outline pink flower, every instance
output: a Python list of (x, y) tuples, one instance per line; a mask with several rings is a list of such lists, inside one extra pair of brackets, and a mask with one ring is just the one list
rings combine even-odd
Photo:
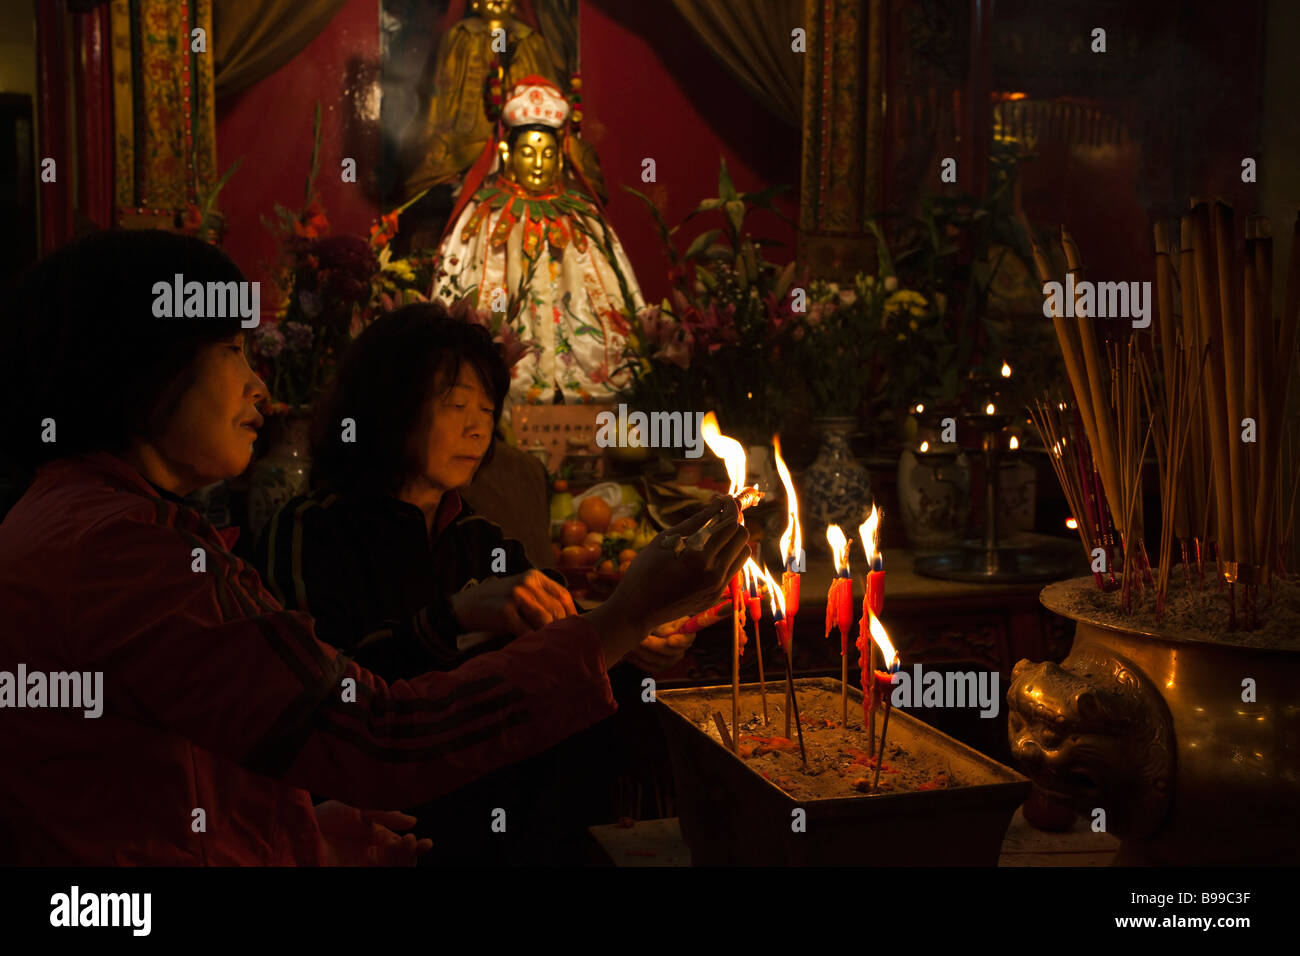
[(507, 366), (512, 369), (526, 356), (531, 352), (540, 351), (540, 347), (533, 343), (526, 343), (518, 336), (509, 324), (503, 322), (496, 337), (499, 349)]
[(683, 369), (689, 368), (692, 356), (692, 342), (688, 335), (683, 334), (674, 341), (665, 345), (655, 353), (654, 358), (663, 360), (674, 364)]
[(644, 336), (648, 343), (657, 346), (662, 346), (670, 341), (677, 330), (677, 323), (670, 317), (663, 314), (661, 308), (657, 305), (649, 305), (638, 311), (637, 318)]

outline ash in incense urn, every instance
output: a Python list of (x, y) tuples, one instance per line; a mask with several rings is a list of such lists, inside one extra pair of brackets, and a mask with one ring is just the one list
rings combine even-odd
[[(1126, 619), (1105, 605), (1114, 595), (1102, 595), (1088, 577), (1046, 586), (1040, 599), (1050, 610), (1076, 621), (1074, 647), (1061, 665), (1019, 661), (1008, 692), (1010, 744), (1017, 764), (1052, 799), (1069, 801), (1089, 822), (1103, 809), (1106, 829), (1122, 840), (1116, 864), (1300, 863), (1300, 829), (1296, 825), (1300, 796), (1300, 635), (1284, 625), (1274, 633), (1230, 631), (1207, 619), (1214, 587), (1186, 596), (1193, 613), (1168, 616), (1163, 623), (1139, 617)], [(1278, 582), (1276, 612), (1300, 600), (1300, 582)]]

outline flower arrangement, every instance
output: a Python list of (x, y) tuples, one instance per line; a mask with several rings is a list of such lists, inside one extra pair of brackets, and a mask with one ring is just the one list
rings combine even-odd
[[(648, 306), (632, 317), (628, 351), (620, 370), (631, 370), (632, 379), (624, 394), (626, 402), (648, 408), (715, 408), (724, 431), (765, 436), (782, 424), (789, 376), (773, 374), (774, 363), (786, 356), (796, 324), (792, 310), (794, 264), (783, 267), (763, 259), (762, 248), (773, 243), (752, 237), (744, 225), (753, 208), (762, 208), (780, 216), (771, 199), (786, 187), (779, 186), (752, 193), (737, 193), (723, 160), (720, 166), (717, 197), (706, 198), (678, 225), (669, 229), (650, 197), (628, 187), (650, 210), (670, 264), (671, 295), (659, 304)], [(698, 233), (680, 253), (675, 236), (691, 219), (707, 213), (721, 213), (721, 226)]]
[(797, 364), (810, 395), (811, 413), (816, 416), (852, 416), (900, 401), (904, 402), (935, 369), (925, 369), (925, 356), (937, 361), (949, 361), (948, 344), (942, 341), (941, 314), (927, 298), (915, 290), (901, 287), (897, 277), (883, 267), (879, 276), (860, 273), (847, 285), (816, 280), (809, 284), (807, 310), (797, 316), (793, 334)]
[(215, 245), (220, 246), (224, 237), (225, 229), (224, 219), (217, 205), (220, 192), (237, 170), (242, 162), (242, 156), (227, 169), (211, 187), (198, 193), (195, 202), (189, 202), (175, 217), (174, 226), (180, 233), (196, 237)]
[[(369, 229), (369, 239), (347, 234), (334, 234), (325, 210), (314, 189), (320, 146), (320, 108), (316, 110), (313, 151), (302, 210), (296, 212), (276, 204), (274, 221), (263, 220), (280, 236), (281, 262), (274, 274), (283, 304), (273, 317), (263, 319), (252, 335), (250, 352), (255, 368), (270, 388), (273, 398), (269, 410), (274, 414), (311, 403), (332, 376), (340, 353), (377, 316), (407, 304), (433, 300), (447, 274), (436, 251), (416, 251), (403, 258), (394, 257), (390, 243), (397, 233), (399, 217), (409, 203), (382, 215)], [(456, 302), (449, 311), (460, 320), (479, 322), (491, 331), (507, 363), (511, 368), (529, 350), (500, 318), (474, 309), (466, 302)]]

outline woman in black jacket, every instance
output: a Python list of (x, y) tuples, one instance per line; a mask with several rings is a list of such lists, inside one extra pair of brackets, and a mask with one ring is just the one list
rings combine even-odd
[[(311, 613), (322, 636), (386, 679), (457, 666), (472, 655), (505, 646), (511, 639), (578, 612), (558, 573), (532, 568), (520, 543), (505, 537), (500, 527), (467, 506), (458, 494), (492, 452), (492, 439), (509, 387), (509, 372), (485, 328), (451, 317), (440, 304), (418, 304), (394, 311), (369, 326), (343, 356), (335, 382), (318, 406), (313, 431), (312, 493), (291, 500), (274, 515), (257, 547), (257, 563), (283, 605)], [(619, 729), (609, 720), (566, 747), (504, 771), (417, 813), (436, 842), (431, 863), (541, 862), (534, 853), (543, 844), (552, 860), (558, 830), (566, 831), (575, 854), (583, 826), (609, 814), (600, 792), (612, 779), (608, 753), (617, 749)], [(648, 669), (673, 663), (685, 650), (651, 634), (632, 660)], [(639, 708), (641, 672), (629, 666), (611, 676), (617, 696)], [(586, 806), (557, 778), (589, 773)], [(508, 810), (505, 835), (477, 825), (497, 808)], [(546, 800), (547, 790), (568, 790), (563, 805)]]

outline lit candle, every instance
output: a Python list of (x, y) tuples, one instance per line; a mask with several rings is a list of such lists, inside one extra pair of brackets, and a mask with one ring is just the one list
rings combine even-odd
[(874, 730), (874, 712), (882, 695), (889, 702), (893, 676), (899, 669), (901, 662), (897, 653), (889, 639), (885, 628), (874, 614), (870, 614), (868, 628), (872, 641), (881, 654), (881, 658), (885, 663), (885, 670), (873, 670), (873, 680), (869, 681), (870, 694), (864, 702), (869, 720), (871, 739), (870, 753), (877, 754), (877, 783), (880, 767), (884, 759), (884, 733), (878, 750), (876, 746)]
[[(744, 480), (746, 476), (746, 458), (743, 446), (737, 441), (721, 434), (715, 415), (711, 410), (701, 422), (700, 432), (703, 439), (713, 453), (724, 461), (729, 481), (729, 494), (734, 498), (744, 490)], [(738, 572), (728, 584), (732, 607), (733, 640), (732, 721), (732, 739), (733, 751), (738, 752), (740, 735), (739, 716), (739, 676), (740, 660), (746, 640), (744, 625), (745, 596), (742, 589), (741, 576)], [(739, 522), (743, 524), (743, 503), (737, 499)]]
[(883, 567), (883, 559), (878, 547), (880, 515), (874, 504), (867, 519), (859, 528), (859, 533), (869, 569), (866, 576), (863, 609), (864, 621), (868, 613), (880, 615), (883, 609), (885, 574)]
[(780, 540), (780, 546), (784, 567), (781, 585), (785, 600), (784, 612), (785, 637), (783, 645), (787, 658), (787, 685), (786, 736), (789, 736), (791, 711), (795, 705), (792, 671), (792, 638), (795, 620), (799, 606), (800, 575), (803, 565), (803, 555), (801, 531), (798, 515), (798, 502), (791, 476), (782, 456), (779, 436), (773, 434), (774, 461), (785, 492), (787, 507), (787, 527)]
[(874, 503), (867, 519), (859, 528), (859, 534), (868, 563), (862, 612), (861, 632), (859, 645), (864, 697), (864, 725), (868, 727), (871, 747), (874, 748), (875, 736), (874, 715), (875, 685), (867, 675), (875, 670), (873, 663), (875, 656), (868, 640), (869, 622), (882, 612), (885, 582), (882, 557), (879, 550), (879, 532), (880, 514)]
[(762, 571), (750, 556), (742, 569), (746, 587), (746, 609), (749, 617), (753, 622), (755, 633), (756, 651), (760, 682), (760, 689), (764, 726), (768, 723), (765, 676), (762, 654), (762, 648), (760, 628), (761, 610), (761, 599), (759, 585), (762, 578)]
[(778, 641), (785, 653), (787, 681), (787, 718), (786, 739), (789, 739), (789, 714), (793, 707), (800, 747), (802, 762), (806, 768), (806, 754), (797, 707), (797, 697), (794, 691), (790, 650), (790, 641), (793, 618), (787, 615), (784, 592), (764, 566), (761, 570), (762, 577), (767, 583)]
[(827, 527), (827, 539), (832, 551), (835, 567), (835, 575), (832, 579), (828, 590), (825, 629), (825, 637), (829, 638), (832, 628), (838, 628), (840, 632), (842, 665), (841, 672), (842, 726), (847, 726), (847, 653), (848, 639), (852, 624), (852, 584), (848, 560), (849, 544), (843, 532), (836, 523)]

